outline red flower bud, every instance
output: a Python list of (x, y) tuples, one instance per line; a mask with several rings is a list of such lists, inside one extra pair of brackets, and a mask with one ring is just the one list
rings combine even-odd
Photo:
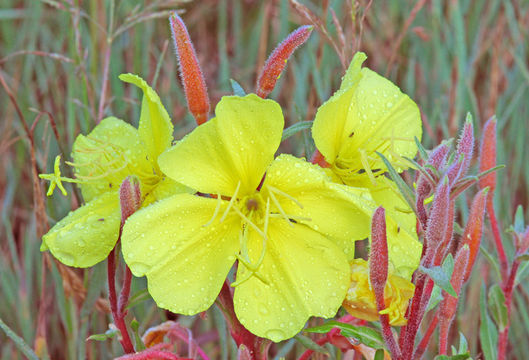
[(120, 195), (121, 215), (121, 219), (122, 225), (127, 218), (140, 208), (142, 202), (140, 185), (140, 181), (135, 175), (131, 175), (126, 178), (122, 183), (120, 187)]
[(184, 23), (177, 13), (173, 12), (169, 18), (170, 22), (172, 35), (179, 64), (180, 75), (189, 110), (195, 118), (198, 125), (202, 124), (208, 120), (208, 116), (210, 109), (210, 103), (204, 78), (192, 43)]
[(256, 86), (256, 94), (262, 98), (266, 98), (273, 90), (277, 81), (289, 58), (298, 46), (299, 46), (306, 42), (312, 32), (313, 26), (301, 26), (286, 37), (274, 50), (267, 60), (258, 78)]
[(468, 245), (470, 252), (468, 264), (465, 275), (465, 279), (467, 280), (476, 258), (479, 248), (482, 236), (484, 215), (486, 207), (487, 195), (489, 189), (485, 188), (475, 195), (471, 208), (467, 224), (466, 224), (462, 239), (463, 245)]
[[(455, 315), (459, 298), (454, 297), (444, 291), (443, 293), (444, 298), (440, 305), (439, 317), (440, 333), (440, 354), (446, 354), (449, 329)], [(451, 284), (458, 296), (459, 296), (464, 280), (465, 273), (467, 270), (469, 262), (469, 255), (470, 251), (468, 246), (466, 245), (459, 249), (455, 257), (454, 268), (451, 279)]]
[[(496, 126), (497, 122), (495, 117), (493, 115), (486, 123), (483, 129), (480, 152), (480, 172), (488, 170), (496, 166), (496, 145), (497, 137)], [(479, 184), (480, 188), (490, 187), (491, 196), (488, 199), (492, 200), (496, 185), (496, 172), (491, 172), (480, 179)]]

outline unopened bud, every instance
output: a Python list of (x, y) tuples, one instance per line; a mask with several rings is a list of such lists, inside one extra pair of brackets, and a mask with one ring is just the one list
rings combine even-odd
[[(480, 151), (480, 173), (493, 168), (496, 166), (496, 143), (497, 139), (496, 126), (497, 122), (495, 117), (493, 115), (486, 123), (483, 129)], [(496, 185), (496, 172), (492, 172), (480, 178), (479, 183), (480, 188), (484, 188), (489, 187), (492, 194), (488, 197), (492, 200)]]
[(256, 94), (262, 98), (266, 98), (274, 89), (275, 85), (289, 58), (298, 46), (299, 46), (306, 42), (312, 32), (313, 26), (301, 26), (286, 37), (274, 50), (267, 60), (258, 78), (256, 86)]
[(126, 177), (120, 187), (120, 197), (121, 213), (121, 217), (122, 225), (125, 221), (125, 220), (140, 208), (142, 202), (140, 185), (140, 181), (137, 176), (133, 175)]
[(450, 199), (449, 197), (450, 193), (450, 187), (448, 177), (445, 176), (435, 191), (433, 203), (431, 207), (428, 219), (426, 231), (426, 239), (425, 237), (427, 252), (424, 261), (423, 266), (430, 266), (435, 254), (437, 251), (439, 246), (446, 235), (447, 228), (449, 228), (448, 223), (449, 220), (453, 221), (453, 219), (449, 219)]
[(468, 112), (466, 121), (461, 135), (458, 142), (456, 153), (459, 157), (463, 156), (463, 162), (461, 167), (460, 176), (464, 176), (469, 169), (473, 154), (474, 140), (474, 133), (472, 121), (472, 116)]
[(195, 118), (198, 125), (202, 124), (208, 120), (208, 116), (210, 109), (210, 104), (205, 81), (192, 43), (185, 25), (181, 18), (177, 14), (176, 12), (172, 12), (170, 18), (171, 31), (176, 50), (179, 66), (181, 79), (189, 110)]
[(463, 246), (468, 246), (470, 251), (468, 266), (465, 273), (465, 279), (467, 279), (471, 271), (478, 253), (482, 236), (484, 215), (486, 207), (487, 196), (489, 189), (487, 188), (482, 190), (474, 197), (466, 226), (462, 238)]
[[(456, 313), (459, 297), (454, 297), (443, 291), (443, 300), (440, 305), (439, 317), (440, 333), (440, 346), (441, 344), (440, 354), (446, 354), (447, 348), (447, 340), (450, 327)], [(459, 249), (455, 257), (454, 268), (450, 282), (456, 294), (459, 296), (464, 280), (465, 273), (469, 262), (469, 255), (470, 251), (468, 246), (465, 245)]]
[[(372, 286), (377, 300), (377, 306), (379, 303), (379, 298), (384, 303), (384, 290), (388, 275), (388, 253), (386, 231), (385, 209), (382, 207), (378, 207), (373, 214), (371, 228), (371, 246), (369, 258), (370, 280)], [(382, 308), (378, 310), (383, 310), (383, 306)]]

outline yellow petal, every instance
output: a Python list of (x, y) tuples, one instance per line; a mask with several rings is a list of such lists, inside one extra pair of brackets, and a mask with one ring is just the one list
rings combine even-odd
[(86, 136), (80, 134), (74, 142), (72, 154), (76, 177), (84, 181), (80, 186), (84, 199), (87, 203), (94, 198), (106, 192), (118, 189), (125, 177), (131, 174), (139, 175), (143, 186), (149, 186), (149, 179), (154, 177), (151, 164), (147, 159), (147, 152), (139, 137), (138, 132), (135, 128), (121, 120), (114, 117), (108, 117), (96, 126), (92, 132)]
[(143, 201), (142, 206), (144, 207), (152, 203), (172, 196), (178, 194), (185, 193), (189, 194), (193, 194), (196, 192), (190, 188), (175, 181), (168, 177), (163, 177), (153, 189), (151, 192), (146, 195)]
[[(206, 227), (219, 203), (214, 199), (185, 194), (180, 194), (157, 202), (133, 214), (127, 221), (124, 227), (122, 237), (122, 250), (124, 258), (134, 275), (139, 276), (147, 275), (149, 292), (159, 307), (178, 313), (189, 315), (206, 310), (216, 298), (239, 249), (238, 235), (240, 230), (240, 220), (235, 217), (228, 217), (219, 225), (220, 215)], [(227, 202), (221, 200), (222, 210)]]
[(289, 155), (282, 154), (274, 161), (268, 170), (263, 187), (263, 191), (270, 191), (280, 204), (287, 215), (293, 215), (293, 220), (307, 225), (340, 245), (347, 254), (348, 258), (352, 259), (354, 255), (354, 240), (366, 239), (369, 234), (372, 213), (376, 207), (367, 189), (351, 187), (330, 182), (328, 177), (320, 167)]
[(402, 197), (395, 183), (389, 179), (383, 176), (377, 178), (377, 186), (373, 185), (366, 175), (362, 177), (358, 177), (356, 182), (352, 185), (368, 188), (373, 198), (378, 206), (383, 206), (386, 211), (386, 222), (389, 260), (389, 264), (396, 274), (406, 279), (411, 279), (411, 276), (418, 267), (422, 251), (422, 245), (416, 233), (416, 217), (405, 200)]
[[(292, 337), (301, 330), (310, 316), (329, 318), (334, 316), (345, 296), (349, 281), (349, 267), (342, 250), (317, 232), (304, 225), (296, 224), (292, 227), (280, 220), (272, 219), (269, 228), (269, 237), (264, 258), (257, 272), (267, 283), (262, 282), (256, 275), (236, 287), (234, 295), (234, 306), (237, 317), (250, 332), (277, 342)], [(249, 236), (249, 253), (254, 264), (261, 254), (262, 238), (251, 230)], [(247, 269), (239, 262), (237, 278), (246, 276)]]
[[(355, 259), (351, 264), (351, 281), (343, 306), (350, 314), (360, 319), (371, 321), (379, 321), (379, 314), (377, 309), (374, 292), (369, 281), (369, 265), (364, 259)], [(406, 325), (407, 321), (405, 315), (409, 300), (413, 296), (415, 287), (411, 282), (395, 274), (389, 269), (388, 276), (388, 280), (385, 285), (384, 296), (386, 308), (381, 311), (380, 314), (388, 314), (391, 325), (396, 326)]]
[(118, 191), (114, 191), (105, 193), (70, 213), (53, 227), (42, 239), (44, 245), (41, 249), (49, 249), (54, 257), (66, 265), (83, 268), (92, 266), (106, 258), (115, 245), (118, 235), (121, 218)]
[(366, 60), (366, 54), (358, 52), (354, 57), (346, 73), (342, 79), (342, 83), (340, 88), (332, 97), (319, 107), (312, 128), (312, 134), (316, 147), (330, 164), (334, 164), (342, 145), (353, 130), (352, 125), (348, 118), (350, 107), (352, 107), (351, 100), (355, 90), (355, 86), (361, 76), (360, 73), (362, 63)]
[(397, 161), (396, 168), (403, 169), (407, 167), (406, 163), (398, 158), (404, 156), (413, 158), (417, 151), (414, 136), (421, 140), (422, 130), (422, 124), (419, 110), (416, 104), (396, 86), (391, 81), (364, 67), (361, 72), (362, 76), (355, 88), (347, 118), (347, 122), (351, 127), (352, 136), (348, 136), (343, 143), (338, 157), (344, 159), (343, 164), (337, 163), (338, 166), (351, 167), (350, 163), (354, 163), (360, 170), (361, 166), (360, 152), (364, 150), (372, 170), (385, 169), (382, 161), (375, 153), (375, 150), (383, 154), (391, 161)]
[(146, 146), (150, 159), (155, 169), (158, 170), (157, 159), (161, 153), (171, 146), (173, 130), (173, 126), (171, 120), (158, 95), (145, 81), (138, 76), (129, 73), (118, 76), (122, 81), (134, 84), (140, 88), (144, 94), (141, 107), (141, 113), (139, 123), (138, 131), (140, 138)]
[(258, 186), (280, 143), (284, 122), (280, 107), (275, 101), (262, 99), (253, 94), (243, 97), (229, 96), (223, 97), (217, 106), (216, 113), (217, 117), (198, 127), (176, 145), (160, 156), (159, 163), (161, 170), (175, 180), (204, 193), (220, 194), (228, 196), (232, 196), (240, 180), (240, 190), (242, 194), (252, 193)]
[[(385, 168), (375, 151), (382, 152), (399, 171), (408, 166), (401, 158), (405, 156), (413, 158), (417, 152), (414, 137), (421, 139), (422, 131), (422, 124), (418, 107), (414, 102), (389, 80), (366, 68), (361, 69), (361, 64), (366, 58), (364, 53), (356, 53), (338, 91), (318, 109), (314, 122), (312, 131), (316, 146), (328, 162), (346, 173), (341, 175), (342, 178), (348, 173), (354, 173), (360, 170), (372, 171)], [(341, 179), (346, 183), (347, 179)]]

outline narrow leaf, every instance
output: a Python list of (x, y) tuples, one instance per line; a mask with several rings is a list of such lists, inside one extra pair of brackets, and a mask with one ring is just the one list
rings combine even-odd
[(324, 354), (329, 355), (329, 352), (323, 347), (319, 345), (311, 339), (308, 337), (304, 336), (300, 334), (298, 334), (293, 337), (298, 341), (298, 342), (308, 349)]
[(486, 288), (484, 282), (482, 285), (480, 297), (480, 326), (479, 330), (481, 346), (485, 360), (493, 360), (497, 359), (497, 352), (498, 332), (496, 328), (487, 311)]
[(238, 96), (243, 97), (247, 94), (246, 93), (242, 87), (238, 82), (233, 79), (230, 79), (230, 82), (234, 95)]
[(4, 323), (2, 319), (0, 319), (0, 327), (10, 339), (14, 342), (17, 349), (21, 351), (28, 359), (33, 360), (40, 360), (37, 356), (27, 343), (19, 336), (14, 332)]
[(503, 292), (498, 284), (495, 284), (490, 287), (488, 294), (488, 308), (500, 330), (504, 330), (508, 322), (508, 313), (507, 308), (505, 304), (505, 298)]
[(356, 339), (361, 343), (372, 348), (377, 349), (385, 349), (384, 341), (381, 334), (377, 330), (370, 328), (366, 327), (356, 326), (335, 321), (329, 321), (321, 326), (305, 329), (305, 331), (315, 333), (326, 333), (334, 328), (338, 328), (341, 330), (341, 334), (346, 337), (352, 337)]
[(390, 163), (384, 155), (378, 152), (376, 152), (378, 156), (382, 159), (387, 168), (388, 172), (392, 179), (396, 184), (407, 203), (409, 204), (411, 209), (416, 213), (416, 210), (414, 194), (410, 188), (404, 181)]
[(296, 123), (287, 128), (283, 131), (282, 140), (283, 141), (287, 139), (292, 136), (298, 132), (311, 128), (313, 123), (312, 121), (303, 121)]

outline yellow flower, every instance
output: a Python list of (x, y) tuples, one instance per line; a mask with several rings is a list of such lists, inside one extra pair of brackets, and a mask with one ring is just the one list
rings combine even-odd
[(278, 103), (251, 95), (243, 97), (223, 97), (217, 106), (215, 118), (197, 128), (175, 146), (160, 156), (159, 166), (169, 177), (198, 191), (197, 195), (181, 194), (162, 200), (132, 215), (125, 224), (122, 237), (124, 258), (135, 276), (147, 275), (149, 292), (159, 306), (181, 314), (191, 315), (205, 310), (214, 302), (229, 271), (238, 259), (234, 297), (235, 312), (242, 324), (254, 334), (277, 341), (291, 337), (301, 330), (309, 316), (333, 317), (344, 299), (349, 282), (349, 266), (344, 252), (354, 253), (354, 240), (367, 237), (374, 204), (367, 190), (352, 188), (331, 182), (321, 168), (289, 155), (282, 155), (274, 160), (274, 155), (280, 144), (284, 122)]
[(329, 166), (326, 170), (334, 181), (355, 187), (368, 188), (376, 203), (386, 209), (388, 245), (390, 266), (400, 275), (409, 279), (418, 265), (421, 253), (421, 245), (417, 239), (415, 227), (416, 218), (392, 181), (381, 175), (386, 171), (382, 161), (375, 152), (381, 152), (399, 171), (407, 167), (403, 157), (413, 158), (417, 151), (414, 137), (421, 138), (422, 131), (420, 114), (417, 105), (393, 83), (367, 68), (360, 68), (367, 56), (360, 52), (355, 55), (342, 81), (340, 89), (318, 109), (313, 125), (312, 132), (316, 146)]
[(61, 189), (60, 180), (78, 183), (86, 204), (71, 212), (43, 236), (41, 250), (49, 250), (58, 260), (67, 265), (77, 267), (89, 267), (105, 259), (114, 247), (117, 240), (121, 219), (119, 196), (119, 188), (123, 180), (130, 175), (135, 175), (140, 179), (144, 206), (170, 194), (187, 190), (184, 186), (164, 177), (157, 164), (157, 159), (161, 152), (171, 146), (173, 128), (170, 119), (157, 94), (140, 78), (131, 74), (120, 75), (121, 80), (134, 84), (142, 89), (144, 94), (139, 125), (138, 129), (115, 117), (106, 118), (87, 136), (79, 135), (73, 145), (72, 155), (73, 161), (66, 163), (74, 167), (76, 179), (61, 178), (58, 168), (59, 156), (55, 163), (55, 174), (40, 176), (51, 181), (50, 193), (56, 183)]
[[(369, 265), (364, 259), (354, 259), (351, 264), (351, 284), (344, 301), (342, 305), (350, 314), (358, 318), (370, 321), (378, 321), (379, 317), (376, 305), (375, 296), (369, 281)], [(394, 274), (391, 270), (388, 274), (388, 279), (384, 291), (384, 296), (386, 308), (379, 313), (382, 314), (388, 314), (390, 325), (397, 326), (406, 325), (407, 321), (405, 315), (409, 300), (413, 296), (415, 287), (411, 282), (406, 279)]]

